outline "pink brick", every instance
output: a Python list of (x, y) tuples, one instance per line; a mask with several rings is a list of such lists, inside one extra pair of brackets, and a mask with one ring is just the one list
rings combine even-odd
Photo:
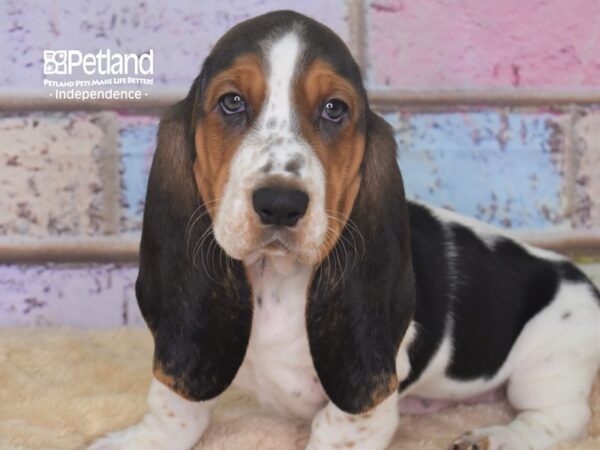
[(539, 1), (507, 0), (503, 1), (483, 0), (375, 0), (370, 3), (369, 14), (370, 23), (369, 56), (371, 62), (370, 75), (373, 84), (404, 88), (439, 88), (503, 86), (558, 86), (563, 87), (600, 86), (600, 35), (598, 25), (600, 18), (600, 2), (585, 0), (555, 0)]

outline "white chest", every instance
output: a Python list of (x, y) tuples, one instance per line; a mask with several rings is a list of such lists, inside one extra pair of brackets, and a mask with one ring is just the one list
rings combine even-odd
[(326, 403), (326, 397), (313, 366), (306, 333), (305, 314), (306, 296), (312, 268), (298, 265), (282, 257), (267, 257), (263, 256), (248, 267), (253, 292), (254, 310), (252, 328), (246, 356), (235, 380), (234, 384), (255, 396), (260, 402), (268, 404), (282, 414), (310, 418)]

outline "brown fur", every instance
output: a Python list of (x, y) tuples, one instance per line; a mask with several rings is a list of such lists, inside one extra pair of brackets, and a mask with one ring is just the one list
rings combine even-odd
[(230, 163), (244, 136), (243, 132), (234, 133), (228, 130), (218, 103), (221, 96), (231, 92), (239, 93), (246, 100), (248, 109), (258, 115), (262, 106), (266, 91), (266, 82), (262, 65), (258, 57), (251, 54), (238, 57), (234, 62), (231, 67), (214, 77), (206, 89), (199, 122), (195, 131), (195, 142), (197, 159), (194, 164), (194, 174), (199, 191), (213, 218), (228, 177)]
[(372, 396), (373, 406), (377, 405), (390, 396), (393, 392), (397, 391), (399, 384), (398, 379), (396, 375), (389, 376), (388, 374), (383, 374), (382, 379), (379, 383), (379, 388), (374, 391)]
[(184, 398), (189, 398), (189, 394), (185, 388), (184, 389), (184, 384), (179, 381), (181, 381), (165, 373), (164, 373), (161, 362), (154, 358), (152, 371), (155, 379)]

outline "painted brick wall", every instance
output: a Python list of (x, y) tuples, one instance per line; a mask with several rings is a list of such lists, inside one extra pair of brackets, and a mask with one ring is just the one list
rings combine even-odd
[(406, 88), (425, 87), (518, 86), (600, 86), (600, 61), (598, 24), (600, 20), (600, 2), (592, 0), (427, 0), (373, 0), (368, 4), (370, 80), (375, 85)]
[[(181, 87), (187, 89), (198, 72), (203, 59), (220, 36), (235, 24), (245, 19), (273, 10), (290, 8), (291, 2), (282, 0), (183, 0), (165, 2), (156, 0), (138, 1), (85, 0), (74, 2), (63, 0), (48, 2), (36, 0), (2, 0), (1, 18), (4, 48), (0, 52), (0, 86), (24, 88), (38, 88), (42, 86), (43, 49), (76, 49), (86, 53), (108, 48), (115, 51), (142, 53), (153, 48), (155, 55), (155, 77), (158, 87)], [(348, 6), (343, 0), (310, 0), (294, 4), (294, 9), (325, 22), (347, 40), (349, 33), (347, 22)]]
[[(208, 51), (221, 34), (238, 21), (270, 10), (290, 7), (290, 2), (271, 0), (220, 0), (163, 2), (57, 1), (53, 2), (0, 0), (0, 245), (23, 240), (30, 242), (108, 237), (138, 240), (148, 171), (154, 151), (157, 113), (108, 110), (97, 112), (65, 111), (30, 111), (2, 112), (2, 93), (7, 91), (38, 92), (42, 86), (42, 50), (71, 48), (86, 51), (109, 48), (129, 52), (155, 51), (155, 83), (149, 95), (187, 89)], [(436, 89), (529, 88), (576, 89), (600, 87), (600, 3), (590, 0), (498, 1), (488, 0), (374, 0), (370, 1), (308, 0), (293, 7), (329, 25), (344, 38), (363, 65), (368, 88), (383, 91)], [(384, 114), (395, 130), (401, 166), (409, 196), (458, 211), (502, 227), (548, 232), (556, 230), (600, 230), (600, 113), (596, 105), (549, 108), (525, 105), (501, 107), (449, 105), (417, 108), (399, 104)], [(9, 264), (0, 264), (0, 325), (65, 325), (96, 327), (141, 324), (133, 292), (136, 267), (122, 264)], [(592, 274), (600, 274), (599, 265), (585, 266)]]

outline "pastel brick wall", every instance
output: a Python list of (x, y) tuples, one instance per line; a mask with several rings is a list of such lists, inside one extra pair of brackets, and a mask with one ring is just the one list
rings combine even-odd
[[(34, 0), (7, 1), (1, 3), (1, 12), (6, 25), (3, 31), (3, 38), (6, 42), (6, 52), (0, 52), (0, 85), (21, 88), (38, 88), (42, 87), (43, 49), (73, 49), (91, 52), (109, 48), (114, 51), (142, 53), (153, 48), (155, 56), (155, 82), (160, 87), (181, 87), (187, 89), (198, 72), (204, 58), (221, 35), (239, 21), (273, 10), (290, 8), (290, 2), (283, 0), (180, 0), (172, 3), (154, 0), (141, 2), (135, 1), (86, 0), (74, 2), (64, 0), (56, 2), (42, 2)], [(348, 39), (349, 33), (346, 19), (348, 14), (347, 5), (343, 0), (309, 1), (295, 3), (295, 9), (327, 23), (343, 37)]]
[[(202, 61), (221, 34), (239, 21), (270, 10), (290, 7), (290, 2), (274, 0), (220, 0), (164, 2), (61, 1), (49, 2), (0, 0), (0, 210), (0, 247), (24, 241), (33, 245), (72, 240), (87, 242), (108, 237), (126, 245), (139, 239), (148, 172), (154, 150), (159, 110), (109, 108), (95, 112), (79, 112), (77, 103), (63, 112), (12, 108), (13, 112), (3, 111), (3, 95), (15, 91), (42, 96), (42, 53), (44, 49), (110, 50), (136, 53), (155, 50), (155, 85), (148, 90), (150, 97), (185, 92), (200, 68)], [(462, 105), (459, 100), (454, 104), (444, 103), (419, 106), (402, 103), (375, 104), (394, 129), (399, 148), (398, 158), (409, 196), (452, 209), (502, 227), (531, 231), (541, 235), (558, 231), (600, 233), (600, 113), (597, 105)], [(595, 25), (600, 19), (600, 3), (582, 0), (509, 1), (477, 0), (308, 0), (293, 7), (329, 25), (342, 36), (363, 66), (367, 87), (384, 97), (397, 91), (424, 92), (458, 88), (466, 92), (500, 88), (544, 89), (548, 92), (600, 88), (600, 36)], [(137, 270), (134, 264), (88, 262), (68, 264), (32, 263), (28, 265), (0, 263), (0, 325), (59, 325), (98, 327), (142, 324), (133, 290)], [(600, 265), (584, 266), (598, 281)]]
[(368, 3), (370, 80), (374, 84), (399, 88), (432, 87), (518, 86), (600, 86), (600, 36), (597, 31), (600, 14), (600, 2), (585, 0), (502, 0), (374, 0)]
[(535, 229), (567, 225), (569, 221), (563, 190), (562, 175), (564, 171), (563, 132), (561, 126), (565, 121), (564, 115), (535, 111), (474, 111), (415, 114), (399, 113), (386, 117), (397, 129), (400, 151), (400, 161), (408, 191), (415, 198), (440, 206), (447, 207), (498, 226)]

